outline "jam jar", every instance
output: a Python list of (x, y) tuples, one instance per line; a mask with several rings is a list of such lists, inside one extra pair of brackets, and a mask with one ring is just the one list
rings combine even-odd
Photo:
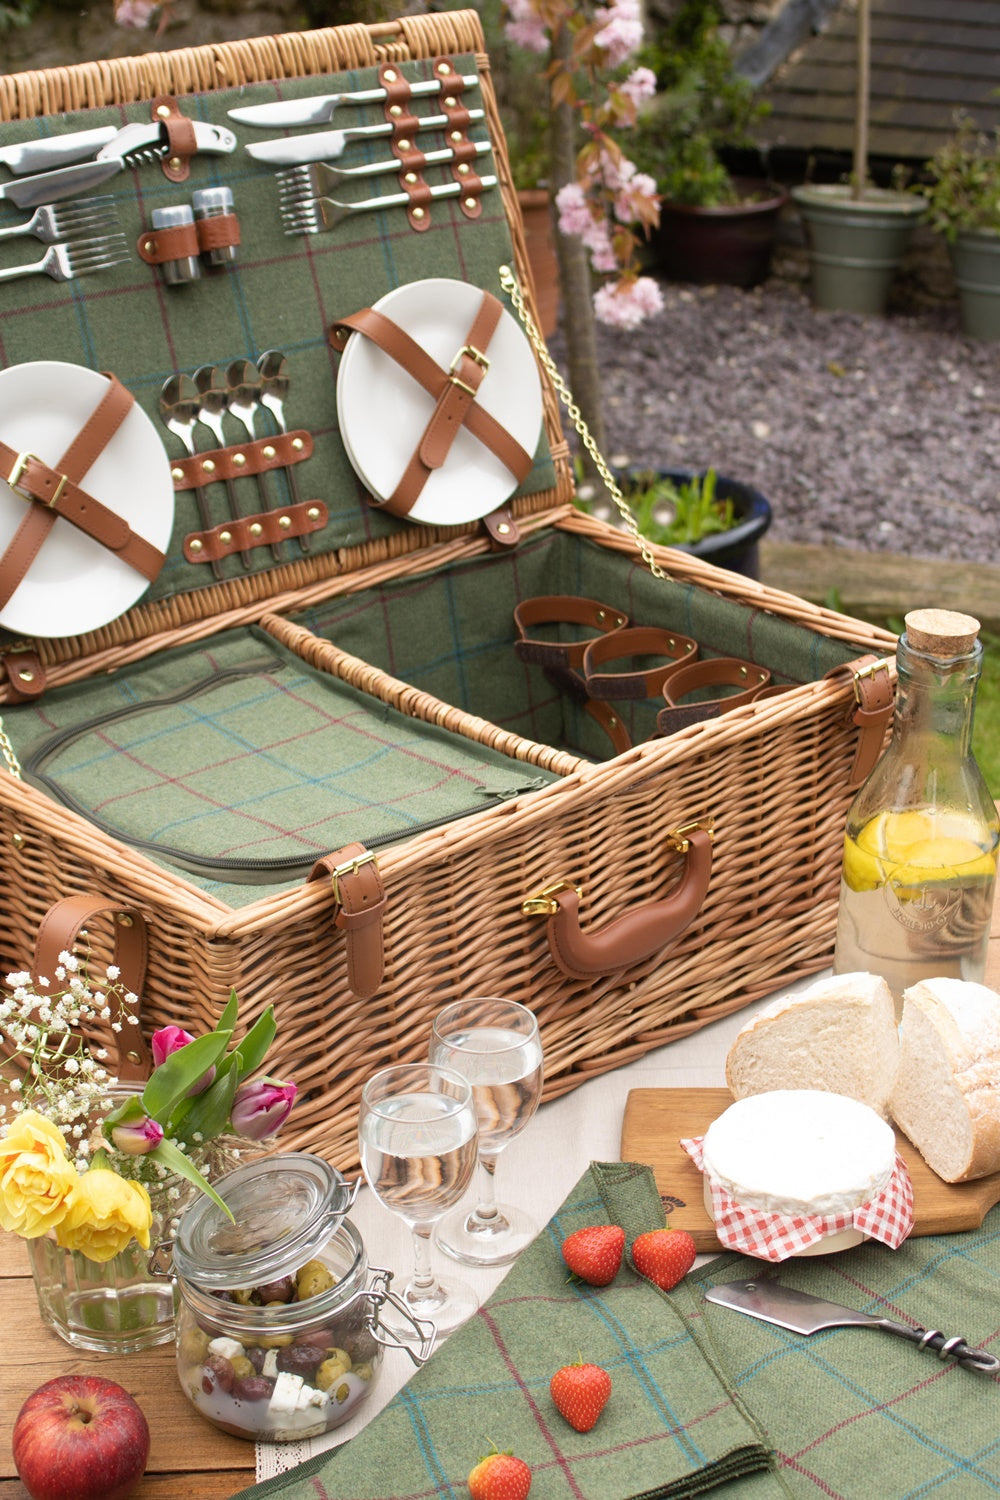
[[(321, 1158), (305, 1153), (287, 1153), (256, 1159), (213, 1184), (231, 1211), (232, 1219), (210, 1197), (202, 1196), (181, 1216), (172, 1250), (172, 1269), (179, 1291), (175, 1347), (181, 1386), (197, 1410), (220, 1429), (240, 1437), (278, 1442), (315, 1436), (342, 1424), (368, 1395), (380, 1373), (383, 1347), (403, 1347), (417, 1365), (427, 1358), (434, 1339), (433, 1325), (416, 1318), (389, 1289), (390, 1273), (370, 1266), (361, 1236), (346, 1215), (361, 1182), (350, 1182)], [(383, 1325), (380, 1314), (386, 1305), (393, 1307), (398, 1332)]]

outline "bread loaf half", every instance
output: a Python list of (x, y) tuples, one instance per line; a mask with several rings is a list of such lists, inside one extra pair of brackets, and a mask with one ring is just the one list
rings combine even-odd
[(739, 1031), (729, 1050), (726, 1066), (727, 1083), (736, 1100), (772, 1090), (821, 1090), (851, 1097), (886, 1117), (897, 1063), (898, 1043), (892, 995), (883, 978), (860, 971), (821, 979), (800, 993), (779, 997), (761, 1010)]
[(1000, 1171), (1000, 995), (980, 984), (948, 978), (933, 978), (904, 990), (900, 1038), (900, 1060), (889, 1104), (893, 1118), (934, 1171), (947, 1182), (960, 1182)]

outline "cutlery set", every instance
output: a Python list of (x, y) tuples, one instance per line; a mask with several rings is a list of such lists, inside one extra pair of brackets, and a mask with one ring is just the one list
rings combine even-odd
[(116, 229), (117, 217), (113, 201), (109, 196), (80, 199), (76, 204), (63, 206), (42, 205), (24, 222), (0, 229), (0, 241), (29, 236), (48, 247), (41, 260), (0, 269), (0, 282), (12, 281), (28, 275), (43, 274), (62, 282), (119, 264), (128, 257), (125, 236)]
[[(290, 386), (286, 356), (279, 350), (269, 350), (256, 360), (236, 359), (227, 366), (203, 365), (192, 374), (176, 373), (165, 381), (159, 396), (159, 413), (165, 427), (177, 438), (187, 456), (171, 466), (175, 490), (194, 489), (202, 530), (184, 538), (184, 553), (189, 561), (209, 564), (215, 577), (221, 577), (221, 560), (238, 553), (245, 567), (251, 565), (253, 549), (267, 545), (275, 562), (285, 561), (284, 540), (296, 539), (302, 554), (309, 551), (308, 534), (324, 526), (328, 512), (322, 501), (302, 499), (294, 466), (312, 454), (312, 439), (308, 432), (289, 429), (283, 413)], [(217, 524), (212, 516), (207, 489), (220, 482), (225, 488), (228, 519)], [(257, 485), (258, 508), (245, 512), (240, 504), (237, 479), (251, 477)], [(282, 472), (292, 504), (283, 505), (275, 500), (270, 479), (273, 469)], [(227, 442), (225, 424), (226, 415), (244, 432), (247, 441)], [(210, 433), (215, 446), (206, 447), (198, 443), (195, 432), (200, 425)], [(258, 420), (264, 411), (267, 431), (259, 431)]]

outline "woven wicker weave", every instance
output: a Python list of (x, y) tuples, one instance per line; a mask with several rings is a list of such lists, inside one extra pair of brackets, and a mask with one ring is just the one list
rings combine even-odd
[[(356, 1162), (356, 1112), (361, 1083), (380, 1065), (425, 1054), (431, 1015), (455, 996), (496, 992), (530, 1005), (542, 1024), (548, 1098), (745, 1005), (753, 998), (829, 962), (841, 844), (856, 746), (851, 681), (824, 678), (594, 765), (558, 747), (531, 744), (391, 677), (286, 619), (310, 605), (406, 577), (418, 545), (440, 565), (484, 555), (488, 545), (472, 528), (439, 536), (429, 529), (401, 527), (393, 541), (346, 554), (309, 556), (244, 582), (222, 583), (129, 614), (90, 638), (38, 643), (52, 686), (113, 670), (148, 654), (205, 638), (225, 625), (259, 621), (316, 666), (353, 681), (377, 698), (554, 770), (563, 780), (525, 797), (389, 846), (377, 860), (387, 894), (385, 982), (372, 1000), (351, 993), (328, 883), (309, 882), (236, 910), (109, 837), (11, 774), (0, 777), (0, 899), (5, 915), (2, 951), (9, 968), (25, 966), (42, 916), (59, 896), (92, 891), (145, 913), (152, 947), (143, 1008), (147, 1025), (177, 1024), (194, 1031), (213, 1023), (233, 988), (247, 1025), (272, 1001), (279, 1020), (271, 1070), (295, 1078), (301, 1093), (283, 1148), (317, 1150), (345, 1169)], [(519, 277), (529, 281), (520, 223), (477, 16), (472, 12), (416, 17), (0, 78), (0, 120), (13, 120), (78, 108), (464, 51), (477, 53)], [(670, 889), (684, 867), (669, 835), (697, 818), (715, 823), (714, 871), (704, 908), (671, 950), (595, 981), (568, 981), (553, 964), (542, 924), (522, 914), (521, 901), (560, 877), (582, 883), (584, 921), (596, 927)], [(891, 635), (671, 551), (653, 554), (672, 579), (743, 607), (748, 621), (771, 616), (851, 647), (844, 655), (892, 652)], [(555, 490), (519, 505), (523, 534), (551, 527), (634, 563), (629, 537), (580, 515), (567, 504), (572, 484), (555, 393), (545, 381), (545, 420), (558, 476)], [(94, 930), (90, 939), (98, 960), (110, 953), (110, 933)]]

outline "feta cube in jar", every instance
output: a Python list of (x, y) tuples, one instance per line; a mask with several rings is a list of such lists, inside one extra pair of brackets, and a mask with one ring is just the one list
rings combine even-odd
[[(383, 1346), (404, 1347), (417, 1365), (428, 1356), (434, 1337), (433, 1325), (415, 1318), (389, 1289), (390, 1273), (369, 1266), (363, 1239), (346, 1214), (359, 1188), (321, 1159), (302, 1152), (259, 1158), (213, 1184), (233, 1214), (232, 1219), (204, 1195), (181, 1217), (171, 1256), (180, 1295), (176, 1328), (177, 1365), (182, 1388), (198, 1412), (222, 1430), (244, 1439), (283, 1442), (319, 1435), (342, 1424), (368, 1396), (380, 1373)], [(388, 1302), (404, 1330), (402, 1338), (384, 1328), (379, 1315)]]

